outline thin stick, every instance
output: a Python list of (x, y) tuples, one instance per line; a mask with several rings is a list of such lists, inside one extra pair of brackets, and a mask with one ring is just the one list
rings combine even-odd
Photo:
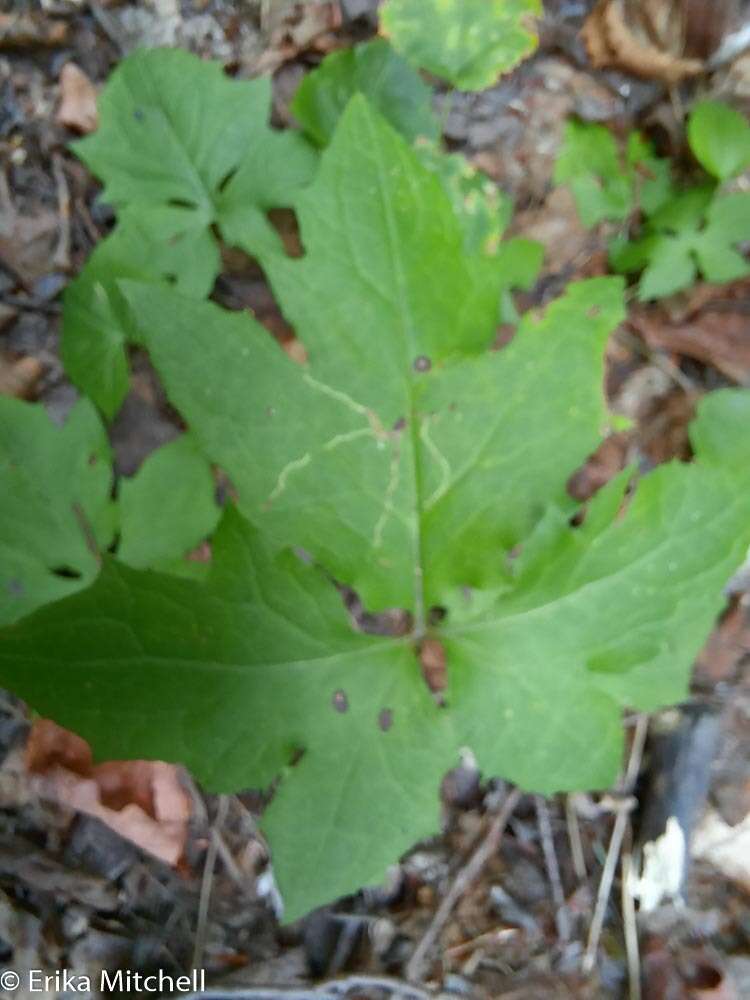
[(599, 886), (594, 913), (590, 927), (587, 945), (582, 961), (582, 972), (586, 975), (590, 974), (594, 966), (599, 942), (605, 919), (607, 907), (616, 869), (623, 838), (627, 824), (628, 812), (626, 808), (622, 807), (618, 809)]
[(327, 981), (309, 989), (292, 987), (265, 987), (244, 989), (240, 988), (215, 989), (186, 996), (185, 1000), (254, 1000), (339, 1000), (353, 992), (361, 993), (366, 990), (386, 992), (396, 1000), (433, 1000), (433, 994), (399, 980), (383, 977), (360, 975), (354, 975), (349, 977)]
[[(617, 813), (601, 878), (587, 944), (582, 961), (582, 972), (587, 975), (594, 968), (599, 941), (605, 920), (607, 907), (629, 814), (635, 803), (631, 797), (618, 802)], [(648, 717), (641, 715), (637, 719), (627, 768), (619, 789), (622, 794), (628, 794), (634, 785), (640, 767), (648, 726)]]
[[(629, 1000), (641, 1000), (641, 975), (638, 934), (634, 900), (631, 888), (632, 856), (630, 842), (622, 853), (621, 868), (621, 903), (623, 915), (629, 986)], [(630, 840), (630, 831), (627, 839)]]
[(567, 942), (570, 937), (570, 921), (561, 880), (558, 862), (555, 850), (549, 811), (546, 803), (542, 796), (535, 795), (535, 805), (538, 827), (540, 832), (546, 871), (555, 908), (555, 919), (558, 937), (563, 942)]
[(64, 169), (62, 158), (59, 154), (54, 154), (52, 160), (53, 172), (57, 189), (59, 222), (59, 233), (57, 246), (53, 255), (53, 262), (56, 266), (66, 270), (70, 267), (70, 195)]
[(89, 0), (88, 6), (95, 20), (102, 31), (117, 49), (120, 55), (123, 56), (127, 54), (127, 47), (123, 32), (119, 30), (115, 21), (111, 14), (107, 11), (95, 0)]
[(636, 720), (630, 754), (627, 769), (622, 784), (621, 791), (626, 794), (631, 794), (637, 780), (642, 760), (648, 729), (648, 715), (639, 715)]
[(448, 948), (445, 953), (450, 959), (460, 959), (475, 952), (477, 949), (502, 943), (516, 936), (520, 933), (518, 928), (501, 927), (501, 928), (486, 932), (466, 942)]
[[(200, 969), (205, 947), (208, 917), (218, 847), (216, 837), (211, 836), (208, 844), (201, 885), (198, 915), (192, 963), (192, 969)], [(212, 830), (220, 830), (225, 820), (228, 808), (228, 796), (219, 796), (217, 811)]]
[(379, 990), (387, 992), (400, 1000), (431, 1000), (431, 994), (419, 988), (404, 982), (386, 977), (381, 977), (362, 975), (354, 975), (346, 978), (331, 980), (324, 983), (319, 987), (321, 991), (330, 993), (336, 996), (345, 996), (352, 992), (359, 993), (368, 990)]
[(566, 795), (565, 802), (566, 825), (574, 868), (577, 878), (582, 882), (586, 880), (588, 876), (578, 818), (571, 795)]
[(493, 821), (485, 837), (465, 866), (460, 870), (435, 914), (431, 923), (414, 952), (407, 966), (406, 977), (411, 982), (421, 981), (427, 958), (456, 904), (478, 877), (484, 867), (500, 845), (505, 828), (517, 804), (521, 794), (518, 789), (513, 789), (506, 797), (500, 811)]

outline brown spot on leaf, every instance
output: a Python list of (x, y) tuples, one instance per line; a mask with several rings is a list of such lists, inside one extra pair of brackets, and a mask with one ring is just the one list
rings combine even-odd
[(394, 423), (393, 430), (398, 432), (403, 430), (406, 426), (406, 419), (403, 417), (401, 417)]
[(447, 683), (446, 657), (444, 647), (438, 639), (432, 638), (426, 638), (422, 643), (419, 649), (419, 661), (423, 676), (431, 692), (436, 695), (445, 690)]
[(389, 708), (383, 708), (378, 715), (378, 726), (383, 732), (387, 732), (391, 727), (393, 723), (393, 711)]
[(346, 693), (340, 689), (335, 691), (332, 697), (332, 705), (335, 710), (340, 713), (344, 713), (348, 711), (349, 705), (348, 699)]
[(414, 361), (413, 366), (414, 370), (421, 373), (429, 371), (431, 368), (431, 360), (425, 356), (418, 356)]

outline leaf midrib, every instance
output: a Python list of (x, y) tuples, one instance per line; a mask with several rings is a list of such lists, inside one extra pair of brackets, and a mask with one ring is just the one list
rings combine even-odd
[(424, 636), (426, 629), (423, 559), (424, 544), (422, 526), (423, 486), (418, 457), (420, 447), (418, 417), (415, 403), (413, 378), (409, 376), (409, 362), (407, 344), (411, 350), (412, 359), (416, 357), (417, 347), (414, 341), (414, 323), (408, 301), (406, 276), (392, 208), (386, 184), (386, 172), (381, 157), (382, 148), (374, 129), (372, 119), (368, 119), (371, 147), (376, 151), (375, 160), (377, 170), (379, 194), (385, 220), (390, 254), (397, 292), (398, 313), (404, 347), (404, 366), (406, 373), (406, 389), (408, 397), (408, 426), (413, 462), (414, 494), (414, 515), (416, 530), (414, 534), (415, 562), (413, 577), (414, 595), (414, 621), (411, 638), (417, 641)]

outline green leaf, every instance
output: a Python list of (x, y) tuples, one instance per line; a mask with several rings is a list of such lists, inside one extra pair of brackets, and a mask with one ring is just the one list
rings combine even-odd
[(132, 325), (116, 286), (118, 279), (168, 281), (196, 299), (209, 293), (220, 268), (220, 255), (211, 227), (217, 224), (225, 240), (253, 254), (280, 248), (280, 239), (266, 217), (266, 210), (290, 204), (297, 190), (310, 181), (318, 159), (302, 137), (292, 132), (279, 133), (269, 129), (270, 80), (237, 82), (225, 77), (220, 64), (201, 60), (185, 51), (156, 49), (139, 51), (122, 62), (110, 79), (100, 100), (101, 126), (97, 132), (74, 145), (77, 153), (104, 182), (104, 197), (120, 210), (118, 229), (97, 248), (80, 277), (66, 290), (61, 349), (64, 365), (73, 382), (112, 419), (130, 388), (126, 344), (132, 337)]
[(116, 230), (97, 246), (80, 275), (65, 290), (61, 341), (61, 355), (67, 373), (76, 386), (93, 400), (109, 420), (115, 416), (129, 389), (129, 368), (125, 344), (136, 337), (125, 303), (117, 287), (117, 280), (126, 278), (172, 284), (185, 294), (201, 298), (210, 291), (219, 269), (219, 251), (199, 214), (182, 208), (155, 206), (145, 214), (134, 208), (124, 210)]
[(431, 107), (431, 91), (418, 74), (384, 39), (376, 39), (328, 55), (319, 68), (308, 74), (299, 86), (291, 105), (291, 111), (306, 133), (321, 147), (328, 144), (338, 121), (354, 93), (362, 93), (398, 132), (411, 141), (421, 136), (437, 142), (440, 132), (439, 125)]
[(267, 209), (290, 204), (297, 187), (311, 179), (317, 157), (298, 134), (274, 132), (267, 124), (270, 106), (270, 80), (234, 81), (225, 76), (220, 63), (204, 61), (181, 50), (154, 49), (137, 51), (122, 62), (112, 75), (99, 101), (100, 126), (96, 133), (75, 143), (75, 151), (104, 183), (103, 197), (119, 209), (133, 205), (150, 211), (153, 206), (182, 207), (196, 214), (195, 229), (218, 222), (227, 239), (244, 227), (242, 247), (251, 251), (269, 244), (278, 245), (278, 238), (264, 216)]
[(714, 197), (715, 189), (711, 184), (687, 189), (675, 195), (649, 218), (649, 228), (655, 231), (673, 234), (683, 234), (696, 231), (702, 226), (708, 209)]
[(462, 90), (479, 90), (492, 86), (501, 74), (510, 70), (535, 49), (538, 39), (532, 27), (534, 18), (542, 13), (540, 0), (386, 0), (381, 9), (381, 24), (383, 32), (399, 52), (414, 65), (426, 69)]
[(633, 195), (631, 178), (624, 169), (616, 142), (611, 132), (604, 125), (583, 123), (573, 120), (566, 124), (563, 143), (555, 167), (554, 179), (557, 184), (568, 184), (575, 198), (577, 210), (585, 227), (593, 226), (606, 219), (625, 220), (632, 210)]
[(743, 255), (734, 248), (737, 243), (750, 241), (750, 192), (731, 194), (715, 199), (707, 211), (707, 224), (695, 244), (695, 251), (702, 271), (707, 280), (719, 283), (732, 281), (750, 274), (750, 265)]
[(647, 267), (644, 271), (639, 284), (638, 298), (642, 301), (665, 297), (691, 286), (696, 281), (697, 267), (693, 252), (693, 240), (676, 237), (665, 237), (654, 240)]
[[(342, 603), (327, 577), (287, 553), (275, 558), (248, 524), (230, 510), (215, 541), (213, 563), (208, 585), (132, 570), (108, 559), (96, 586), (71, 601), (46, 608), (22, 627), (5, 632), (0, 648), (0, 678), (38, 708), (88, 739), (101, 759), (143, 756), (183, 761), (208, 787), (223, 791), (269, 783), (303, 747), (306, 754), (277, 793), (263, 823), (274, 843), (275, 868), (285, 895), (289, 920), (327, 898), (381, 878), (386, 867), (414, 839), (435, 831), (439, 817), (438, 783), (458, 753), (447, 723), (428, 694), (409, 643), (359, 635), (352, 630)], [(386, 820), (373, 838), (372, 803), (379, 803)], [(64, 670), (66, 683), (53, 695), (49, 680)], [(300, 854), (300, 833), (311, 832), (306, 850)], [(82, 621), (98, 623), (81, 629)]]
[(717, 198), (712, 187), (686, 190), (668, 202), (653, 215), (646, 227), (646, 235), (634, 242), (614, 241), (610, 247), (610, 261), (615, 270), (632, 273), (645, 267), (639, 286), (639, 299), (645, 300), (667, 296), (690, 286), (697, 279), (698, 267), (706, 280), (721, 283), (741, 278), (750, 272), (750, 265), (734, 246), (750, 238), (750, 195), (741, 192)]
[(176, 561), (209, 535), (216, 526), (220, 513), (215, 497), (215, 487), (210, 465), (200, 453), (189, 435), (183, 435), (153, 452), (145, 461), (134, 477), (122, 480), (119, 489), (120, 534), (118, 558), (134, 568), (171, 568)]
[[(492, 352), (501, 277), (496, 259), (465, 255), (464, 235), (440, 182), (362, 98), (355, 97), (338, 127), (312, 188), (300, 198), (299, 217), (306, 254), (296, 261), (269, 254), (265, 262), (280, 302), (308, 351), (309, 365), (295, 365), (252, 318), (192, 300), (158, 284), (122, 283), (141, 337), (202, 451), (229, 474), (248, 523), (230, 509), (219, 530), (207, 584), (127, 568), (109, 559), (93, 587), (4, 630), (0, 639), (0, 683), (87, 738), (101, 757), (149, 756), (185, 762), (208, 787), (222, 791), (280, 781), (263, 821), (289, 918), (373, 880), (412, 843), (438, 829), (438, 780), (463, 746), (471, 746), (482, 769), (540, 792), (607, 786), (616, 774), (622, 749), (621, 710), (648, 710), (684, 696), (692, 661), (722, 604), (722, 587), (750, 542), (750, 440), (746, 391), (702, 405), (693, 433), (695, 464), (662, 466), (625, 497), (630, 471), (608, 484), (577, 519), (564, 485), (609, 424), (602, 393), (604, 341), (624, 315), (621, 280), (603, 277), (575, 284), (543, 314), (526, 314), (509, 346)], [(350, 623), (332, 580), (355, 587), (369, 611), (400, 605), (414, 614), (412, 635), (390, 639), (359, 634)], [(445, 707), (438, 709), (421, 676), (415, 652), (426, 634), (441, 641), (449, 659)], [(448, 611), (441, 625), (431, 625), (434, 605)], [(300, 546), (321, 569), (292, 554)]]
[(31, 404), (0, 395), (0, 623), (11, 622), (49, 601), (56, 600), (90, 583), (99, 570), (97, 551), (107, 548), (113, 536), (113, 522), (110, 495), (112, 477), (109, 448), (103, 428), (91, 403), (80, 401), (71, 412), (63, 428), (54, 425), (41, 404)]
[[(302, 260), (268, 259), (267, 269), (286, 314), (305, 343), (310, 360), (309, 371), (296, 366), (248, 316), (228, 314), (209, 303), (195, 305), (161, 289), (129, 286), (126, 293), (153, 359), (177, 408), (183, 413), (206, 454), (227, 471), (239, 493), (242, 512), (282, 543), (294, 540), (358, 590), (371, 608), (424, 606), (422, 575), (435, 589), (426, 600), (437, 604), (444, 596), (436, 574), (419, 567), (420, 556), (438, 562), (454, 552), (444, 545), (444, 510), (458, 555), (472, 566), (472, 577), (499, 570), (494, 547), (516, 544), (509, 518), (521, 533), (534, 511), (535, 498), (557, 487), (562, 498), (566, 476), (547, 462), (510, 480), (493, 461), (468, 478), (465, 467), (479, 445), (457, 402), (468, 391), (482, 411), (481, 423), (497, 447), (522, 435), (515, 394), (498, 403), (493, 386), (503, 376), (511, 385), (557, 324), (576, 328), (559, 359), (551, 346), (543, 349), (551, 364), (571, 365), (570, 374), (597, 384), (602, 339), (620, 317), (619, 283), (605, 282), (572, 289), (543, 322), (526, 319), (517, 345), (498, 355), (484, 353), (495, 335), (498, 291), (505, 283), (505, 260), (464, 256), (462, 234), (442, 188), (400, 138), (356, 97), (310, 191), (299, 200), (298, 211), (306, 253)], [(578, 406), (578, 391), (547, 396), (537, 419), (566, 420), (571, 407), (576, 415), (559, 460), (573, 464), (595, 446), (590, 409)], [(414, 522), (421, 492), (430, 512), (417, 535)], [(484, 479), (487, 507), (478, 511), (473, 493)], [(476, 364), (455, 365), (454, 359), (479, 353)], [(437, 383), (452, 397), (433, 401)], [(186, 336), (195, 347), (187, 357), (182, 347)], [(219, 392), (226, 401), (218, 414), (214, 402)], [(415, 214), (414, 191), (419, 191), (419, 211)], [(590, 401), (602, 415), (600, 398)], [(548, 369), (536, 366), (540, 378)]]
[(750, 163), (750, 126), (743, 115), (726, 105), (719, 102), (706, 100), (699, 103), (692, 111), (688, 124), (688, 139), (694, 155), (707, 172), (722, 182), (743, 172)]

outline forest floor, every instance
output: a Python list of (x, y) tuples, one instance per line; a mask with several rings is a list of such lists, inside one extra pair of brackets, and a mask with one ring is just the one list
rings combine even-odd
[[(203, 967), (212, 990), (243, 991), (250, 997), (563, 997), (726, 998), (750, 996), (750, 573), (739, 574), (728, 591), (727, 610), (696, 664), (691, 702), (671, 717), (626, 720), (632, 737), (628, 777), (609, 796), (521, 797), (508, 817), (506, 786), (477, 774), (469, 759), (443, 783), (444, 834), (418, 846), (394, 869), (387, 885), (365, 890), (292, 926), (279, 926), (277, 894), (256, 820), (264, 800), (256, 792), (221, 797), (205, 795), (184, 772), (167, 765), (116, 765), (94, 772), (82, 741), (32, 717), (9, 695), (0, 701), (0, 965), (93, 975), (98, 968), (179, 972)], [(38, 4), (15, 1), (0, 8), (0, 392), (42, 402), (61, 423), (77, 397), (59, 361), (60, 295), (113, 223), (112, 211), (98, 200), (99, 186), (67, 145), (95, 125), (95, 95), (119, 60), (140, 45), (178, 45), (223, 62), (235, 76), (274, 73), (274, 124), (290, 127), (289, 101), (303, 76), (329, 51), (375, 34), (377, 2), (360, 0), (298, 5), (214, 0), (150, 0), (142, 4), (49, 0)], [(642, 126), (667, 155), (684, 156), (682, 114), (697, 89), (750, 107), (750, 60), (747, 56), (677, 95), (656, 82), (591, 68), (578, 34), (588, 3), (548, 3), (538, 52), (489, 91), (455, 97), (445, 123), (445, 141), (488, 173), (516, 202), (513, 232), (541, 240), (548, 247), (542, 276), (532, 292), (519, 296), (520, 307), (543, 306), (574, 278), (606, 273), (607, 227), (583, 228), (567, 189), (552, 186), (552, 173), (566, 118), (609, 123), (620, 133)], [(651, 465), (690, 454), (686, 427), (699, 397), (718, 386), (750, 384), (750, 280), (722, 287), (703, 284), (657, 305), (634, 305), (609, 346), (606, 390), (613, 410), (633, 420), (633, 429), (613, 435), (570, 482), (570, 491), (583, 501), (629, 462)], [(647, 915), (633, 913), (621, 889), (622, 869), (634, 864), (650, 799), (663, 794), (673, 748), (660, 755), (659, 741), (675, 719), (685, 754), (701, 731), (711, 763), (708, 801), (698, 794), (694, 848), (683, 905), (663, 904)], [(132, 474), (149, 453), (181, 430), (145, 357), (135, 354), (132, 390), (110, 430), (118, 473)], [(242, 255), (227, 251), (213, 297), (231, 309), (250, 309), (282, 341), (292, 338), (259, 268)], [(611, 893), (599, 891), (610, 865), (616, 865)], [(610, 853), (613, 830), (625, 836)], [(603, 922), (596, 931), (597, 899)]]

